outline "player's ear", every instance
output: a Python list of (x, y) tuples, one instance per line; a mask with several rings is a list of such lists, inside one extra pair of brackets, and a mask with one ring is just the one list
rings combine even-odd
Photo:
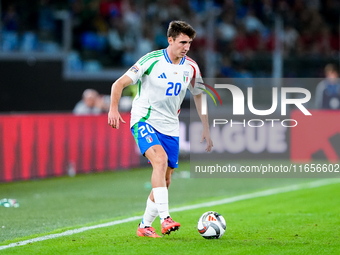
[(173, 39), (171, 36), (169, 37), (168, 38), (168, 43), (171, 44), (172, 44), (174, 40)]

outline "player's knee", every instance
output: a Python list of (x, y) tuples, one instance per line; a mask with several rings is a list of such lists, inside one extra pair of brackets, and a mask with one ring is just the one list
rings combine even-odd
[(164, 153), (165, 154), (160, 154), (156, 156), (154, 160), (154, 165), (155, 163), (158, 167), (159, 166), (166, 171), (168, 158), (167, 159), (167, 155)]

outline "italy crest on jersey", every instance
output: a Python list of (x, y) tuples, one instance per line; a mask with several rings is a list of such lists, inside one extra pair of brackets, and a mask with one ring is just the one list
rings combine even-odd
[(183, 74), (183, 79), (185, 83), (187, 83), (189, 79), (189, 71), (184, 71)]

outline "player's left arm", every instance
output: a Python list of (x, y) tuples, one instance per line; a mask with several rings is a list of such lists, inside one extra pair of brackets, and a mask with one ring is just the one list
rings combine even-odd
[(202, 115), (201, 111), (201, 107), (202, 93), (201, 93), (197, 95), (193, 95), (196, 108), (199, 116), (203, 125), (203, 129), (201, 138), (201, 142), (203, 142), (203, 140), (206, 140), (207, 146), (205, 150), (208, 152), (210, 152), (213, 146), (213, 143), (210, 136), (210, 131), (208, 119), (208, 115)]

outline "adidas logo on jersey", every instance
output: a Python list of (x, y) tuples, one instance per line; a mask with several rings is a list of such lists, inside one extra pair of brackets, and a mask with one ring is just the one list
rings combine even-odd
[(166, 75), (164, 74), (166, 73), (163, 73), (159, 76), (157, 77), (160, 78), (167, 79)]

